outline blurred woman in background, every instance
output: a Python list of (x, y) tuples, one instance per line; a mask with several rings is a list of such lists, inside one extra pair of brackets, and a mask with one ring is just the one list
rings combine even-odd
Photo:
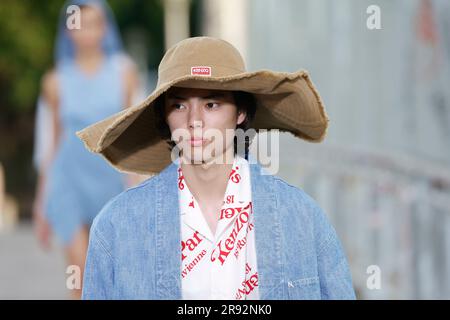
[[(131, 60), (124, 54), (119, 34), (111, 10), (104, 0), (80, 0), (67, 2), (61, 13), (55, 51), (55, 67), (43, 76), (39, 109), (46, 108), (51, 120), (46, 127), (44, 121), (37, 120), (39, 135), (51, 132), (51, 143), (49, 148), (34, 147), (42, 154), (35, 156), (35, 165), (38, 169), (38, 182), (33, 210), (35, 229), (39, 240), (44, 247), (48, 249), (50, 236), (53, 231), (64, 246), (68, 265), (74, 265), (80, 267), (80, 276), (83, 272), (88, 242), (89, 227), (97, 213), (108, 200), (136, 182), (133, 177), (119, 173), (97, 156), (87, 151), (80, 140), (76, 137), (75, 132), (83, 128), (119, 111), (123, 107), (131, 105), (138, 81), (137, 71)], [(69, 29), (67, 19), (77, 19), (73, 15), (77, 11), (66, 10), (70, 5), (75, 5), (79, 8), (80, 28)], [(72, 291), (74, 299), (81, 296), (81, 288)], [(43, 110), (38, 111), (42, 116)]]

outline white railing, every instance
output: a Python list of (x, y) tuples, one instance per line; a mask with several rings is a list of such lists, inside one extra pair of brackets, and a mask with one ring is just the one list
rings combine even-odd
[[(304, 145), (300, 146), (298, 157), (289, 157), (285, 166), (292, 182), (314, 197), (330, 218), (342, 241), (351, 266), (354, 283), (359, 299), (432, 299), (450, 299), (450, 169), (444, 165), (398, 155), (326, 145)], [(366, 284), (368, 277), (367, 268), (372, 265), (378, 266), (381, 271), (381, 289), (369, 289)]]

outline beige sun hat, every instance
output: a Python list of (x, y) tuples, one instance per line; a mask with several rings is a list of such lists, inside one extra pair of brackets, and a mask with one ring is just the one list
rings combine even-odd
[(257, 131), (261, 129), (276, 129), (289, 132), (299, 138), (312, 142), (321, 142), (325, 136), (329, 121), (321, 99), (307, 72), (302, 70), (293, 73), (277, 72), (266, 70), (247, 72), (241, 55), (234, 46), (223, 40), (210, 37), (193, 37), (181, 41), (169, 49), (165, 54), (159, 65), (157, 87), (142, 103), (126, 109), (76, 132), (77, 136), (84, 141), (86, 148), (92, 152), (101, 154), (113, 167), (122, 172), (145, 174), (154, 174), (159, 172), (171, 163), (171, 153), (165, 140), (160, 137), (156, 124), (156, 115), (153, 107), (155, 100), (171, 87), (199, 88), (217, 90), (244, 91), (254, 94), (257, 105), (256, 112), (251, 127)]

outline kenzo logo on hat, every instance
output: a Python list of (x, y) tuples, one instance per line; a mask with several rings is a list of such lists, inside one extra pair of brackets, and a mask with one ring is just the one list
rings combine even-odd
[(191, 67), (191, 75), (198, 75), (207, 76), (211, 76), (211, 67), (207, 66), (193, 66), (195, 67)]

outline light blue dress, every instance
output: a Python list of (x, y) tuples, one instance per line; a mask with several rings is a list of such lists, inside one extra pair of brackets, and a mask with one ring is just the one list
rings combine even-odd
[(85, 127), (103, 119), (121, 110), (124, 103), (124, 97), (121, 73), (121, 64), (118, 55), (106, 56), (96, 73), (92, 75), (85, 74), (75, 63), (73, 59), (60, 63), (57, 69), (57, 74), (59, 82), (59, 105), (62, 134), (54, 160), (51, 167), (47, 181), (46, 190), (45, 212), (53, 231), (64, 244), (69, 244), (75, 234), (83, 224), (90, 225), (95, 217), (107, 201), (124, 190), (125, 184), (124, 175), (117, 171), (98, 155), (89, 152), (84, 146), (82, 141), (76, 136), (75, 132)]

